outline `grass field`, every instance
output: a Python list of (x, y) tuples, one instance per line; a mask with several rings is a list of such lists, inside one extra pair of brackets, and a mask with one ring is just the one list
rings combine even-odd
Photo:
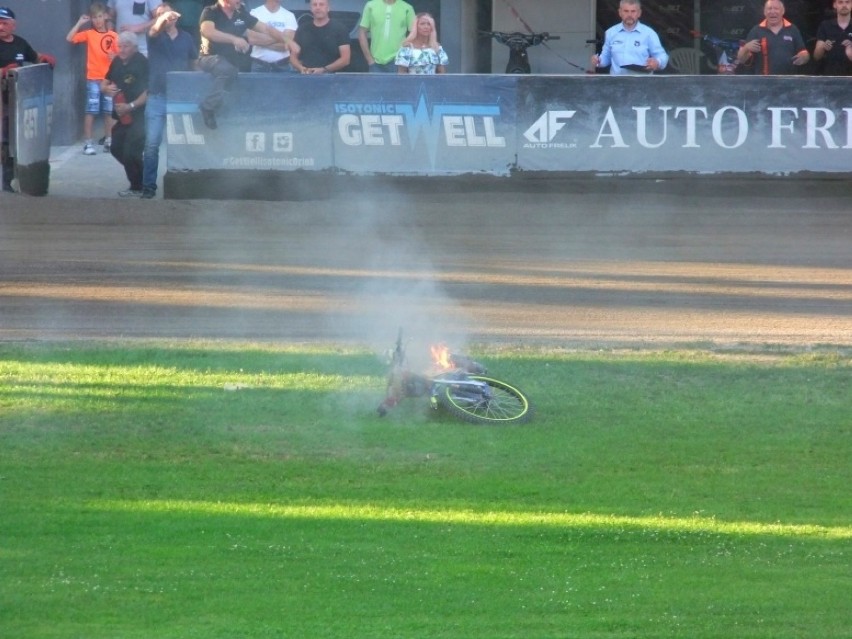
[(849, 638), (852, 625), (852, 469), (852, 360), (846, 352), (787, 353), (510, 351), (483, 347), (474, 352), (494, 376), (517, 384), (529, 394), (538, 411), (531, 424), (501, 428), (464, 425), (429, 411), (427, 402), (411, 400), (381, 420), (374, 411), (384, 392), (383, 364), (368, 352), (331, 348), (195, 343), (153, 344), (1, 344), (0, 357), (0, 633), (5, 639), (304, 638), (621, 638), (672, 637)]

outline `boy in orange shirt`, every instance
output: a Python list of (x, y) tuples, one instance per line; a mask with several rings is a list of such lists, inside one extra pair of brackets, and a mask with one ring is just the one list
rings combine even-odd
[[(85, 43), (87, 47), (86, 68), (87, 102), (84, 123), (84, 131), (85, 141), (83, 153), (90, 156), (96, 153), (93, 140), (92, 131), (95, 116), (99, 113), (103, 114), (104, 128), (104, 152), (109, 152), (111, 140), (111, 130), (114, 123), (111, 116), (113, 107), (112, 98), (101, 92), (101, 84), (113, 58), (118, 52), (117, 43), (118, 35), (107, 28), (108, 12), (105, 5), (100, 2), (92, 2), (88, 14), (82, 15), (66, 36), (68, 42), (75, 44)], [(91, 23), (92, 29), (80, 30), (86, 23)]]

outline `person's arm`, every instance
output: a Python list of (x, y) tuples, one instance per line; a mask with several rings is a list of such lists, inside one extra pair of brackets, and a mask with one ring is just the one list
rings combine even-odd
[(753, 61), (754, 54), (759, 53), (761, 49), (760, 40), (758, 36), (759, 32), (754, 28), (747, 35), (745, 40), (738, 50), (736, 58), (737, 63), (742, 64), (749, 64)]
[(446, 53), (443, 47), (439, 46), (439, 50), (438, 55), (439, 59), (439, 63), (436, 67), (436, 74), (442, 74), (446, 73), (446, 69), (449, 61)]
[(650, 35), (649, 44), (649, 59), (647, 65), (649, 69), (656, 70), (661, 70), (666, 68), (669, 58), (669, 57), (656, 33), (652, 32)]
[[(272, 45), (278, 44), (283, 46), (282, 50), (286, 49), (293, 40), (294, 31), (290, 30), (285, 32), (281, 32), (269, 25), (259, 21), (254, 25), (248, 29), (253, 32), (267, 36), (270, 40)], [(263, 45), (267, 46), (271, 45)]]
[(832, 47), (834, 42), (828, 39), (824, 26), (821, 24), (817, 30), (815, 47), (813, 54), (813, 59), (817, 61), (821, 60)]
[(281, 52), (289, 50), (292, 44), (295, 34), (294, 30), (287, 29), (281, 32), (273, 28), (276, 33), (282, 33), (287, 39), (286, 43), (282, 42), (279, 38), (273, 37), (272, 35), (255, 30), (249, 30), (247, 37), (249, 43), (256, 46), (260, 46)]
[(368, 29), (362, 26), (359, 27), (358, 38), (359, 44), (365, 59), (368, 65), (373, 65), (375, 61), (371, 53), (368, 39), (367, 37)]
[(796, 66), (802, 66), (806, 64), (810, 61), (810, 54), (807, 49), (803, 38), (798, 30), (795, 30), (794, 41), (797, 47), (797, 52), (793, 58), (793, 64)]
[(594, 54), (591, 56), (592, 70), (593, 71), (599, 67), (607, 67), (611, 65), (611, 37), (610, 30), (607, 30), (604, 35), (604, 40), (599, 54)]
[(147, 99), (148, 95), (147, 90), (145, 90), (135, 98), (130, 103), (133, 109), (139, 109), (147, 103)]
[(45, 53), (36, 53), (36, 62), (48, 64), (52, 69), (55, 68), (56, 63), (56, 59), (53, 55)]
[(67, 34), (66, 39), (70, 43), (74, 43), (74, 37), (79, 31), (86, 23), (90, 22), (90, 16), (84, 13), (72, 27)]
[(159, 36), (159, 35), (168, 23), (173, 22), (171, 23), (177, 22), (181, 15), (175, 11), (167, 11), (163, 13), (153, 22), (148, 30), (147, 35), (153, 38)]
[(807, 64), (810, 60), (810, 55), (807, 49), (802, 49), (794, 56), (793, 61), (794, 66), (801, 66)]
[(840, 43), (844, 46), (846, 57), (852, 62), (852, 40), (847, 39)]
[(324, 67), (324, 71), (332, 73), (339, 71), (345, 68), (350, 64), (351, 58), (351, 49), (350, 44), (342, 44), (338, 47), (339, 57), (334, 61)]
[(201, 21), (199, 29), (200, 34), (209, 41), (225, 44), (232, 44), (236, 50), (242, 53), (247, 53), (250, 49), (250, 44), (246, 39), (217, 30), (213, 21), (209, 20)]
[(147, 90), (145, 90), (129, 102), (114, 103), (113, 107), (116, 113), (120, 117), (130, 114), (145, 105), (147, 101)]
[(302, 63), (299, 57), (301, 51), (297, 52), (291, 52), (290, 59), (290, 63), (293, 69), (299, 73), (306, 73), (307, 71), (306, 67)]

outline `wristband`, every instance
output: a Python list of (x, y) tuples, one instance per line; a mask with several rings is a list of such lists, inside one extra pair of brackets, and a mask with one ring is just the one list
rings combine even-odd
[(129, 106), (131, 110), (135, 110), (135, 102), (131, 101), (129, 104)]

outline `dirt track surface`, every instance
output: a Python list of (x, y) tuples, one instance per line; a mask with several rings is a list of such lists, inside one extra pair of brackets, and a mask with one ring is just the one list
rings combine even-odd
[(390, 345), (400, 325), (429, 339), (584, 347), (693, 345), (748, 348), (852, 346), (852, 214), (848, 185), (814, 183), (623, 181), (497, 192), (337, 194), (321, 200), (281, 203), (96, 199), (0, 195), (0, 340), (191, 338), (287, 342), (320, 341)]

